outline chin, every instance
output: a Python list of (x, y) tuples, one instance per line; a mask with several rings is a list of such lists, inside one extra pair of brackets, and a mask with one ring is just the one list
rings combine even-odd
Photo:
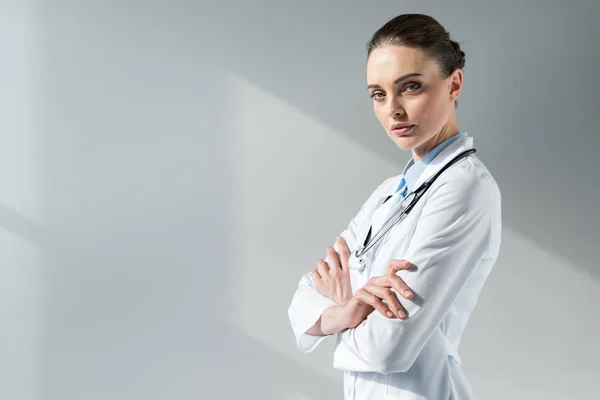
[(404, 150), (412, 150), (418, 144), (414, 137), (401, 137), (391, 136), (392, 141), (396, 144), (399, 149)]

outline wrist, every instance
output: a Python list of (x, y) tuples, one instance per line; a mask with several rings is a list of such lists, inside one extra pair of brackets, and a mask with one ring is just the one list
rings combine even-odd
[(334, 302), (338, 305), (343, 307), (344, 306), (348, 304), (352, 298), (352, 296), (348, 296), (347, 298), (342, 298), (334, 300)]
[(321, 317), (321, 328), (324, 334), (329, 335), (339, 332), (347, 328), (347, 324), (345, 320), (345, 305), (337, 304), (325, 309)]

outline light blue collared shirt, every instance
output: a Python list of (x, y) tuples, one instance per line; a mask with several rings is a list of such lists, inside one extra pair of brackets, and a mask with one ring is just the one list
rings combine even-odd
[(415, 163), (413, 157), (409, 160), (404, 169), (403, 178), (395, 191), (403, 190), (400, 197), (403, 198), (413, 190), (414, 185), (428, 165), (429, 165), (441, 151), (453, 142), (460, 137), (468, 137), (468, 132), (461, 132), (447, 139), (438, 145), (423, 157), (422, 159)]

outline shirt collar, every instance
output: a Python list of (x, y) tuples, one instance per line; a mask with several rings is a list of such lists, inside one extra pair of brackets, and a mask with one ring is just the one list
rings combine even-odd
[[(422, 159), (415, 163), (413, 158), (411, 158), (406, 165), (403, 172), (405, 182), (409, 193), (412, 191), (415, 183), (426, 168), (437, 155), (445, 148), (460, 137), (468, 137), (468, 132), (462, 132), (452, 136), (441, 143), (425, 155)], [(396, 189), (399, 190), (400, 186)]]

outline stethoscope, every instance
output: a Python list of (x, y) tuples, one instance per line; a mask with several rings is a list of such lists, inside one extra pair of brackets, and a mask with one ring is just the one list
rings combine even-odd
[[(361, 246), (351, 253), (348, 262), (348, 267), (355, 270), (362, 271), (366, 268), (367, 259), (366, 254), (371, 249), (397, 224), (404, 220), (408, 214), (412, 211), (416, 204), (435, 181), (443, 172), (457, 162), (471, 154), (476, 152), (476, 149), (470, 149), (463, 152), (454, 158), (445, 165), (431, 178), (405, 197), (400, 204), (400, 206), (387, 220), (379, 230), (374, 237), (371, 238), (372, 225), (364, 242)], [(392, 196), (389, 196), (384, 202), (388, 200)]]

